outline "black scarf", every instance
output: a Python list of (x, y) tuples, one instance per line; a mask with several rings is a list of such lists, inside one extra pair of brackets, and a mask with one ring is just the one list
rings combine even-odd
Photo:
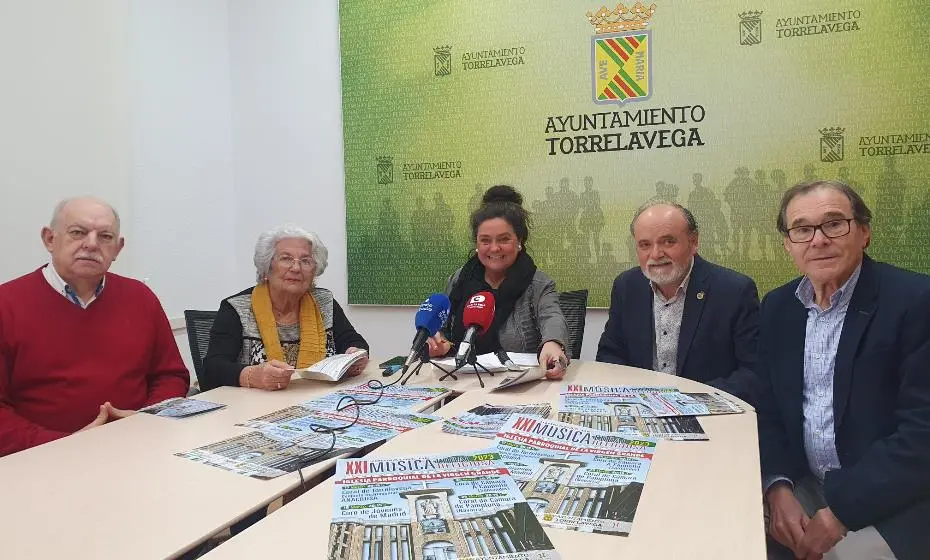
[(464, 307), (471, 296), (480, 291), (493, 291), (495, 298), (495, 314), (490, 328), (481, 336), (477, 337), (475, 344), (476, 353), (480, 355), (501, 349), (498, 333), (500, 329), (513, 312), (517, 301), (524, 293), (533, 280), (537, 267), (530, 256), (521, 251), (513, 264), (507, 271), (505, 279), (497, 290), (493, 290), (485, 280), (485, 269), (475, 253), (464, 265), (456, 283), (449, 294), (452, 313), (451, 342), (456, 345), (463, 339), (466, 327), (462, 323)]

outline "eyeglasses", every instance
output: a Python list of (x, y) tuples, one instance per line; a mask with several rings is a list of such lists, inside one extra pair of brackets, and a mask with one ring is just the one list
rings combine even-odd
[(803, 243), (811, 241), (819, 229), (824, 235), (829, 238), (836, 238), (844, 236), (850, 232), (851, 224), (854, 218), (846, 219), (835, 219), (827, 221), (817, 225), (803, 225), (787, 229), (787, 235), (790, 241), (796, 243)]
[(308, 270), (314, 268), (315, 263), (311, 257), (297, 258), (287, 255), (280, 255), (275, 258), (275, 262), (281, 267), (285, 269), (291, 269), (296, 263), (302, 270)]

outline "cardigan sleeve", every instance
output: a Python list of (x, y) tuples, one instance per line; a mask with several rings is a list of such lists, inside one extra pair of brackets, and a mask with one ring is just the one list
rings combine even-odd
[(334, 298), (333, 303), (333, 335), (337, 353), (344, 353), (348, 348), (353, 347), (369, 350), (369, 346), (367, 342), (355, 329), (346, 316), (342, 308)]
[(541, 350), (543, 345), (551, 340), (560, 344), (563, 348), (567, 345), (569, 338), (568, 327), (560, 306), (555, 282), (546, 276), (545, 282), (541, 287), (537, 296), (537, 322), (540, 335), (540, 345), (537, 352)]
[(239, 356), (241, 352), (243, 343), (242, 337), (243, 329), (239, 315), (228, 301), (224, 300), (221, 303), (212, 327), (208, 349), (203, 362), (203, 373), (200, 383), (201, 389), (205, 391), (222, 386), (240, 386), (239, 377), (246, 364), (239, 363)]

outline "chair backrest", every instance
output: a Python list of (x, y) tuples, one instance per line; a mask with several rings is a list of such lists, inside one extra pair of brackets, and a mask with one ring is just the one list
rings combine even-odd
[(570, 352), (569, 359), (580, 359), (585, 326), (586, 314), (586, 308), (588, 296), (588, 289), (559, 293), (559, 303), (564, 317), (568, 326), (569, 334), (569, 339), (566, 350)]
[(217, 312), (213, 311), (185, 310), (184, 314), (188, 339), (196, 376), (200, 379), (203, 369), (203, 360), (207, 352), (212, 328)]

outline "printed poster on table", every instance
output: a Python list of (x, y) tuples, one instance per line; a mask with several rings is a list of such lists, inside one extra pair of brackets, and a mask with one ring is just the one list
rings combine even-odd
[[(436, 421), (440, 417), (369, 406), (361, 407), (356, 422), (355, 406), (341, 412), (309, 409), (299, 406), (292, 406), (240, 424), (259, 430), (191, 450), (177, 455), (195, 461), (256, 478), (274, 478), (332, 456), (353, 451)], [(333, 428), (343, 427), (334, 433), (320, 433), (313, 428)]]
[(337, 461), (332, 504), (332, 518), (326, 558), (333, 560), (403, 559), (408, 560), (556, 560), (559, 556), (508, 470), (500, 463), (500, 457), (491, 451), (474, 454), (413, 456), (415, 457), (341, 459)]
[(629, 535), (657, 442), (647, 438), (629, 438), (621, 435), (530, 416), (515, 415), (503, 426), (495, 441), (495, 449), (513, 476), (519, 483), (529, 505), (544, 525), (564, 529), (624, 536)]

